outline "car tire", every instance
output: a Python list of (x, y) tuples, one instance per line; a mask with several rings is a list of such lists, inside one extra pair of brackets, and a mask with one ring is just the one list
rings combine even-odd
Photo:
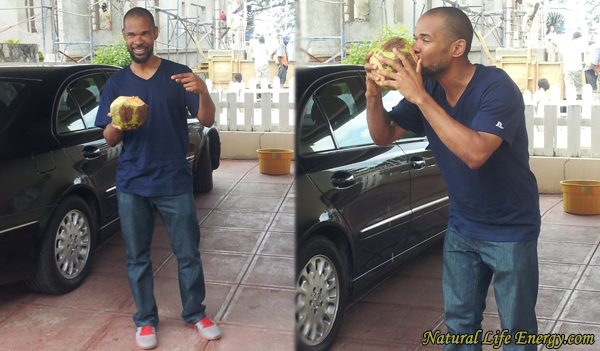
[(96, 247), (96, 226), (89, 206), (81, 197), (71, 196), (61, 202), (50, 219), (43, 234), (41, 249), (38, 259), (37, 266), (33, 276), (24, 282), (32, 289), (41, 292), (53, 294), (64, 294), (77, 288), (82, 284), (91, 268)]
[(341, 326), (346, 302), (347, 288), (346, 272), (341, 253), (331, 240), (321, 236), (317, 236), (304, 243), (299, 251), (298, 271), (296, 285), (295, 308), (297, 351), (322, 351), (329, 350), (336, 338)]
[(213, 186), (213, 180), (212, 173), (213, 169), (211, 164), (210, 149), (210, 140), (206, 140), (200, 152), (200, 155), (196, 162), (195, 176), (194, 183), (194, 192), (199, 193), (206, 193), (212, 190)]

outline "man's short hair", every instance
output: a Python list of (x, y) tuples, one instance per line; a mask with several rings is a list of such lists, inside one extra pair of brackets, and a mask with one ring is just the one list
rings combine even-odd
[(145, 17), (149, 18), (151, 20), (152, 28), (155, 28), (155, 24), (153, 15), (150, 11), (144, 8), (140, 7), (136, 7), (132, 8), (128, 11), (127, 12), (123, 18), (123, 28), (125, 28), (125, 23), (126, 19), (130, 16)]
[(236, 73), (234, 76), (235, 81), (237, 82), (241, 82), (242, 80), (242, 74), (240, 73)]
[(264, 36), (260, 36), (262, 37), (259, 37), (259, 43), (265, 43), (265, 41)]
[(467, 55), (470, 51), (473, 38), (473, 28), (469, 17), (460, 9), (448, 6), (446, 7), (440, 7), (434, 8), (426, 12), (423, 16), (428, 15), (437, 15), (444, 18), (444, 24), (445, 32), (448, 33), (449, 41), (453, 42), (459, 39), (464, 39), (466, 43), (465, 51), (464, 55)]

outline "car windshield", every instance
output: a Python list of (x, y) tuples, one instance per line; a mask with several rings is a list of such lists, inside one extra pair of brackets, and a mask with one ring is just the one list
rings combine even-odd
[(27, 94), (27, 93), (35, 83), (35, 81), (15, 80), (14, 79), (0, 78), (0, 131), (4, 129), (10, 121), (16, 108)]

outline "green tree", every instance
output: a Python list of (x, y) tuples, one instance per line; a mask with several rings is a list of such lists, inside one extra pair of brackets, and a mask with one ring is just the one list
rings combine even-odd
[(129, 66), (132, 62), (131, 56), (129, 52), (123, 39), (120, 39), (119, 43), (109, 45), (106, 47), (100, 48), (95, 51), (95, 56), (91, 63), (102, 64), (107, 64), (122, 67)]
[(393, 27), (388, 25), (380, 29), (376, 38), (371, 40), (366, 40), (361, 43), (351, 43), (347, 50), (347, 54), (342, 63), (349, 64), (356, 64), (363, 65), (366, 63), (365, 58), (369, 51), (373, 50), (378, 42), (387, 40), (393, 37), (399, 37), (403, 38), (412, 44), (413, 44), (414, 40), (408, 29), (400, 25)]

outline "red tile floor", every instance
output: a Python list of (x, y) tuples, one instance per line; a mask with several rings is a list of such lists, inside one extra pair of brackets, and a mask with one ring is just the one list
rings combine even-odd
[[(293, 173), (275, 176), (260, 174), (257, 161), (235, 161), (223, 160), (219, 169), (214, 172), (214, 188), (209, 194), (197, 195), (196, 202), (202, 235), (200, 247), (204, 268), (207, 291), (207, 314), (220, 324), (223, 334), (222, 340), (209, 342), (202, 340), (193, 329), (187, 327), (180, 317), (181, 305), (177, 282), (176, 260), (171, 251), (167, 233), (161, 220), (157, 220), (152, 254), (155, 277), (155, 292), (161, 320), (157, 330), (159, 346), (156, 350), (182, 351), (197, 350), (293, 350), (294, 312), (293, 308), (294, 226), (294, 200)], [(137, 350), (134, 339), (136, 329), (131, 318), (136, 309), (127, 282), (125, 267), (125, 244), (118, 233), (98, 249), (92, 272), (81, 287), (74, 292), (61, 296), (52, 296), (32, 292), (21, 283), (0, 286), (0, 351), (39, 351), (97, 350), (116, 351)]]
[[(586, 216), (568, 214), (563, 211), (562, 195), (542, 195), (540, 199), (542, 218), (542, 228), (538, 245), (538, 252), (540, 264), (540, 284), (537, 307), (539, 333), (578, 334), (594, 334), (595, 344), (587, 346), (577, 345), (564, 345), (558, 350), (569, 351), (600, 350), (600, 215)], [(395, 272), (383, 282), (352, 302), (346, 311), (344, 323), (332, 351), (412, 351), (421, 350), (425, 351), (442, 350), (442, 346), (422, 345), (424, 332), (429, 330), (446, 332), (443, 321), (442, 270), (442, 244), (440, 243)], [(501, 329), (492, 289), (488, 291), (487, 307), (483, 323), (484, 330), (494, 331)], [(495, 350), (491, 345), (483, 348), (487, 351)], [(547, 348), (540, 346), (540, 350)]]

